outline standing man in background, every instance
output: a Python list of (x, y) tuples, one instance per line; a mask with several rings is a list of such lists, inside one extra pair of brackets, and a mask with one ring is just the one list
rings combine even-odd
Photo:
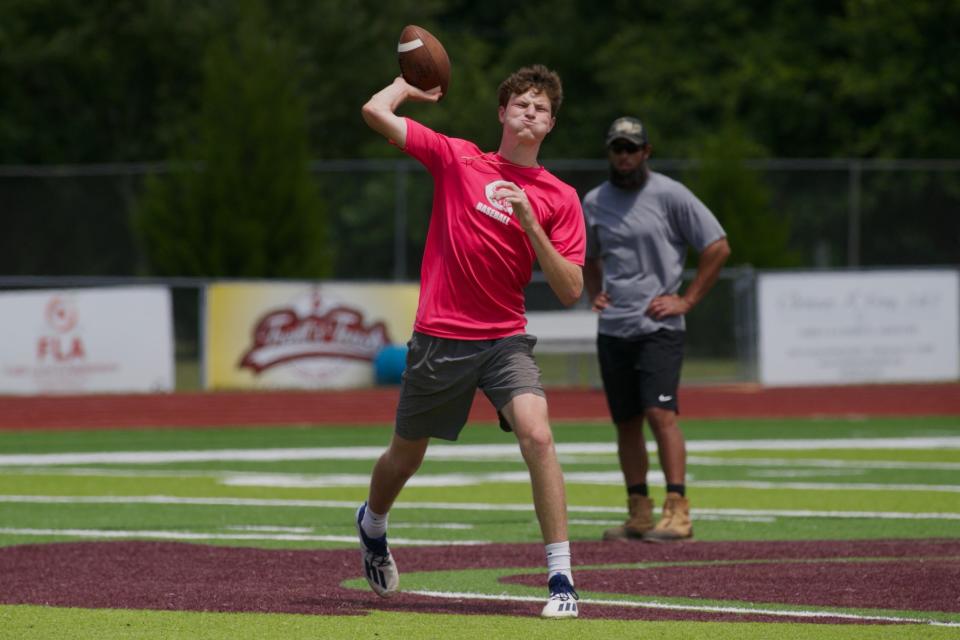
[[(594, 309), (600, 313), (597, 345), (601, 374), (608, 405), (617, 431), (618, 455), (628, 494), (628, 518), (624, 524), (604, 531), (603, 540), (671, 541), (692, 538), (693, 532), (685, 484), (686, 451), (684, 438), (678, 423), (678, 390), (683, 357), (686, 314), (708, 293), (730, 253), (724, 230), (709, 209), (681, 183), (650, 170), (647, 163), (652, 151), (644, 125), (637, 118), (621, 117), (611, 124), (606, 138), (611, 178), (588, 193), (583, 201), (588, 243), (583, 280)], [(660, 521), (653, 525), (653, 507), (647, 484), (649, 461), (643, 429), (646, 420), (656, 440), (660, 464), (666, 480), (666, 497)], [(679, 292), (688, 246), (700, 253), (696, 276), (681, 296)]]

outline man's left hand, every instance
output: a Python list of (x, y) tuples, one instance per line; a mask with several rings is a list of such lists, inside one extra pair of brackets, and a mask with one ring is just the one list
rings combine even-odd
[(526, 194), (522, 188), (512, 182), (502, 183), (493, 194), (493, 198), (499, 201), (509, 203), (512, 209), (512, 212), (524, 230), (530, 230), (537, 222)]

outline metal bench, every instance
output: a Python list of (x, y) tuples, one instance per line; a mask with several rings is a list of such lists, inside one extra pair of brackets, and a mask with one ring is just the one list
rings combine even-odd
[(578, 386), (587, 385), (592, 387), (599, 386), (599, 379), (596, 370), (596, 335), (598, 314), (589, 310), (565, 310), (561, 311), (527, 312), (528, 322), (526, 332), (539, 338), (534, 350), (543, 373), (545, 384), (554, 384)]
[(527, 312), (527, 332), (537, 337), (538, 341), (535, 351), (543, 353), (596, 353), (596, 337), (598, 314), (588, 310), (570, 310), (565, 311)]

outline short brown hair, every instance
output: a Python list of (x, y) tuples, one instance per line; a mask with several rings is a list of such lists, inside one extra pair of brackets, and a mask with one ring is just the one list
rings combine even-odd
[(543, 93), (549, 98), (551, 106), (551, 115), (556, 116), (563, 99), (562, 85), (559, 75), (555, 72), (540, 64), (535, 64), (517, 70), (501, 83), (498, 90), (498, 98), (500, 107), (506, 107), (511, 96), (525, 93), (532, 89), (537, 93)]

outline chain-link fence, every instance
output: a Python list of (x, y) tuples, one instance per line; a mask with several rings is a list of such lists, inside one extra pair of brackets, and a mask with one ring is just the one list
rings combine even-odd
[[(960, 161), (759, 160), (746, 163), (770, 190), (773, 213), (789, 221), (790, 244), (806, 269), (919, 265), (956, 265), (960, 260)], [(170, 170), (163, 163), (49, 167), (0, 166), (0, 287), (88, 285), (150, 274), (131, 220), (148, 174)], [(433, 196), (430, 176), (412, 160), (318, 161), (313, 168), (327, 206), (335, 253), (334, 280), (416, 280)], [(715, 288), (689, 317), (687, 380), (754, 380), (753, 273), (750, 268), (726, 269)], [(187, 363), (197, 360), (200, 279), (164, 279), (173, 286), (178, 360)], [(544, 164), (582, 194), (607, 178), (607, 166), (604, 160), (554, 160)], [(597, 383), (593, 359), (562, 356), (559, 363), (543, 362), (547, 380)], [(549, 310), (561, 307), (537, 273), (527, 292), (529, 310)], [(680, 160), (653, 161), (653, 168), (684, 181), (696, 179), (697, 162)]]
[[(954, 264), (960, 259), (960, 160), (901, 161), (813, 160), (756, 160), (747, 162), (747, 169), (756, 172), (770, 192), (772, 213), (786, 220), (790, 228), (789, 248), (801, 257), (801, 266), (818, 268), (905, 265)], [(431, 203), (432, 182), (420, 166), (410, 160), (329, 162), (316, 164), (317, 174), (330, 203), (338, 249), (337, 278), (365, 277), (405, 279), (416, 276)], [(548, 168), (583, 194), (607, 178), (607, 163), (601, 160), (558, 160), (545, 163)], [(662, 160), (651, 163), (654, 169), (683, 181), (694, 179), (699, 168), (695, 161)], [(365, 255), (364, 265), (356, 264), (355, 255)]]
[[(758, 160), (746, 162), (770, 192), (772, 213), (789, 222), (789, 248), (800, 256), (802, 267), (840, 267), (951, 264), (960, 263), (960, 160)], [(150, 275), (131, 221), (147, 175), (169, 170), (163, 163), (45, 167), (0, 166), (0, 275)], [(312, 166), (330, 215), (331, 235), (336, 254), (334, 279), (416, 279), (429, 216), (432, 188), (430, 176), (413, 160), (398, 160), (319, 161)], [(602, 160), (548, 160), (545, 165), (582, 194), (605, 179), (608, 165)], [(690, 160), (654, 160), (652, 168), (684, 181), (695, 179), (699, 164)]]

